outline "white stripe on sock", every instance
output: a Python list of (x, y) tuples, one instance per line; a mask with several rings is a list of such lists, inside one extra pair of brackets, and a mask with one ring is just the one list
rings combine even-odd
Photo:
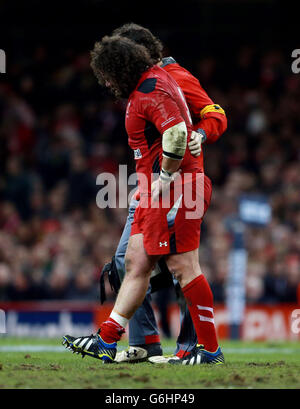
[(213, 308), (204, 306), (197, 305), (197, 307), (199, 310), (203, 310), (210, 311), (213, 315)]
[(200, 319), (200, 321), (205, 321), (210, 322), (214, 324), (214, 319), (212, 318), (207, 317), (202, 315), (198, 315)]

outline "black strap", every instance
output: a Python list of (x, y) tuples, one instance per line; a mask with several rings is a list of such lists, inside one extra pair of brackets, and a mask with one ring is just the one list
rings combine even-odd
[(100, 301), (102, 305), (106, 300), (108, 298), (106, 297), (105, 284), (105, 275), (107, 274), (108, 278), (112, 291), (113, 291), (117, 294), (121, 285), (121, 284), (120, 280), (115, 261), (115, 256), (113, 256), (112, 261), (109, 263), (105, 264), (100, 275), (100, 281), (99, 279), (100, 287)]

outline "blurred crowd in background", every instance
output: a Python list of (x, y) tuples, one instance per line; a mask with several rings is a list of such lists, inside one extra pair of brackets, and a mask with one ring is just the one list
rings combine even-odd
[[(127, 215), (127, 209), (99, 209), (96, 204), (97, 185), (96, 176), (104, 171), (118, 175), (118, 164), (128, 164), (129, 172), (134, 172), (133, 156), (127, 145), (127, 137), (124, 125), (124, 113), (126, 102), (115, 102), (110, 95), (99, 87), (90, 69), (88, 52), (78, 54), (69, 49), (64, 50), (63, 58), (54, 59), (46, 46), (38, 46), (27, 56), (21, 55), (10, 64), (8, 81), (0, 81), (0, 300), (98, 300), (98, 279), (102, 267), (114, 255)], [(234, 60), (225, 66), (217, 58), (207, 57), (194, 61), (192, 67), (187, 66), (184, 59), (177, 58), (179, 63), (193, 72), (212, 99), (225, 109), (228, 119), (228, 130), (215, 144), (203, 146), (206, 173), (213, 181), (212, 203), (204, 219), (200, 249), (200, 264), (212, 287), (216, 304), (224, 301), (231, 237), (225, 228), (224, 219), (237, 211), (237, 199), (241, 193), (257, 192), (267, 195), (272, 207), (272, 222), (265, 228), (247, 228), (248, 265), (246, 283), (247, 303), (296, 302), (300, 279), (300, 77), (291, 72), (290, 62), (282, 50), (274, 49), (260, 54), (255, 48), (246, 46), (239, 49)], [(169, 300), (174, 298), (173, 290), (169, 290)]]

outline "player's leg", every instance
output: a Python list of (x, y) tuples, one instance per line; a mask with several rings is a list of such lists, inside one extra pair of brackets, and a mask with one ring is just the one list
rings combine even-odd
[(143, 301), (147, 292), (149, 286), (150, 276), (156, 262), (159, 258), (159, 256), (151, 256), (146, 253), (143, 244), (143, 235), (140, 233), (130, 237), (125, 257), (125, 263), (126, 273), (120, 289), (114, 306), (113, 311), (129, 320)]
[(206, 363), (223, 363), (224, 359), (223, 355), (219, 347), (214, 323), (213, 306), (213, 296), (209, 285), (205, 277), (202, 273), (200, 268), (199, 261), (198, 249), (192, 251), (172, 255), (167, 258), (167, 263), (168, 267), (178, 281), (182, 289), (183, 294), (187, 302), (188, 307), (195, 329), (199, 346), (194, 349), (189, 356), (179, 360), (169, 361), (173, 363), (193, 364)]
[[(137, 310), (129, 322), (129, 348), (116, 354), (115, 362), (134, 362), (147, 359), (147, 357), (152, 356), (162, 355), (162, 351), (159, 334), (155, 317), (151, 303), (151, 287), (149, 286), (144, 300), (141, 306)], [(131, 231), (131, 227), (134, 217), (135, 210), (138, 203), (138, 201), (133, 199), (130, 204), (128, 217), (118, 246), (116, 251), (115, 258), (116, 265), (119, 275), (121, 281), (123, 281), (125, 274), (125, 256)]]
[(144, 300), (149, 284), (151, 272), (155, 264), (158, 260), (160, 256), (149, 256), (146, 252), (143, 246), (143, 234), (135, 234), (130, 237), (125, 258), (126, 273), (118, 294), (114, 307), (108, 319), (100, 325), (98, 333), (89, 337), (82, 337), (75, 339), (69, 336), (63, 337), (63, 341), (70, 349), (83, 355), (89, 355), (107, 362), (113, 362), (116, 354), (117, 343), (120, 339), (130, 319)]

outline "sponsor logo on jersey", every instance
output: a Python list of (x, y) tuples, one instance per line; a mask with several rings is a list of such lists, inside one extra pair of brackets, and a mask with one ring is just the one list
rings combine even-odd
[(134, 152), (134, 159), (137, 160), (142, 158), (142, 154), (139, 148), (137, 149), (135, 149)]

